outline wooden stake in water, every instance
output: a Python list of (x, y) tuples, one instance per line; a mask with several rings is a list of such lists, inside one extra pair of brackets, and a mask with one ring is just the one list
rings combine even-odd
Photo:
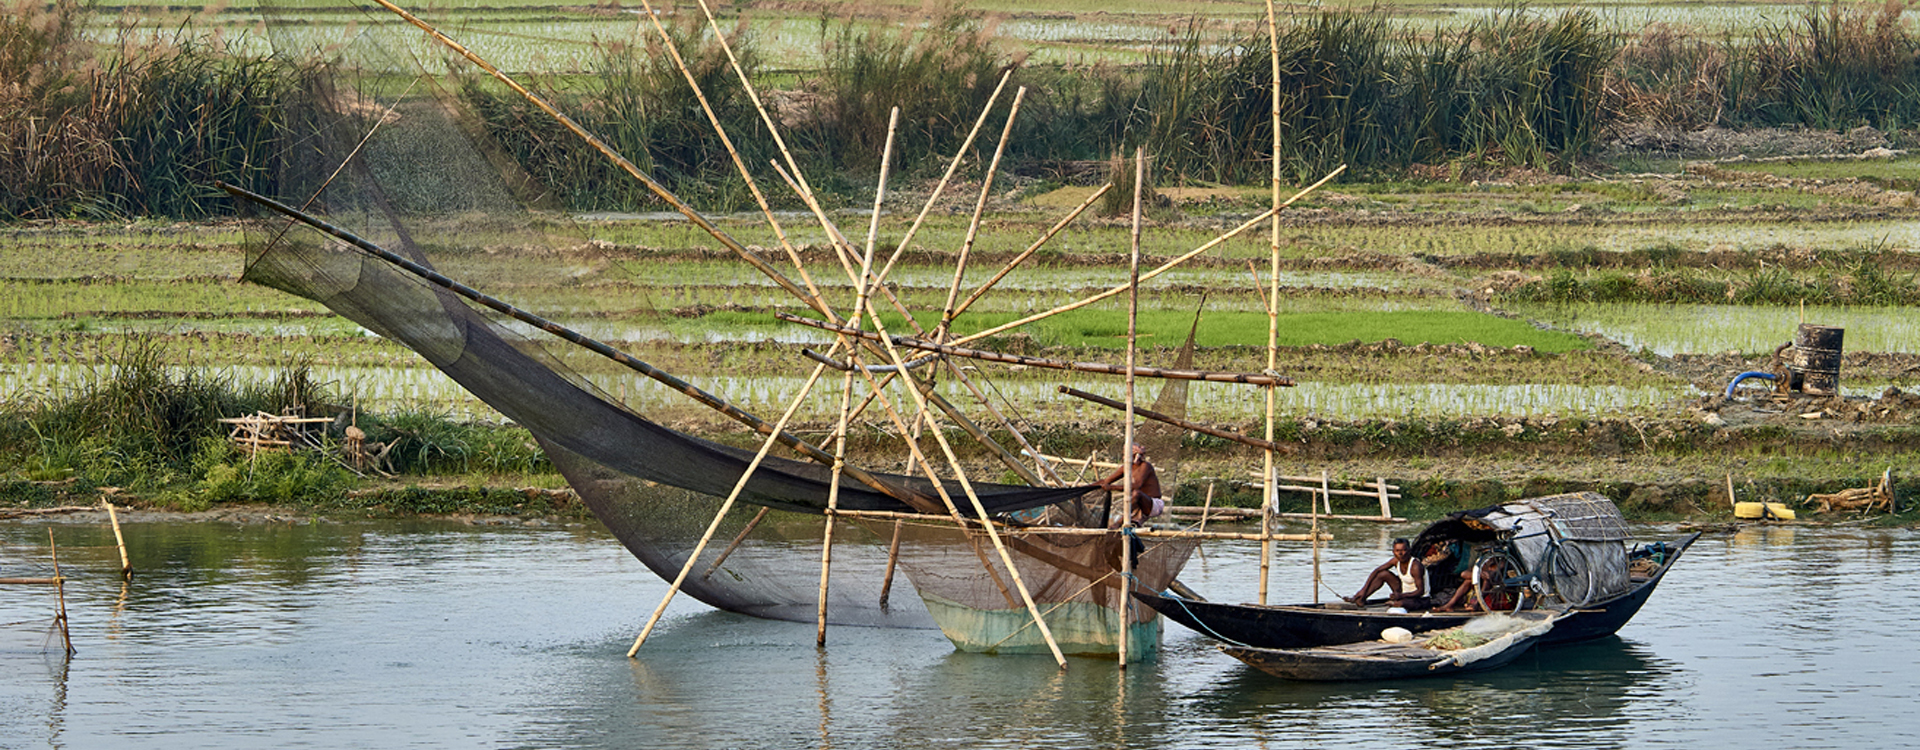
[(49, 542), (57, 596), (57, 606), (56, 623), (59, 627), (63, 640), (65, 654), (70, 657), (76, 653), (71, 640), (67, 610), (64, 599), (64, 578), (60, 572), (57, 554), (57, 545), (54, 539), (53, 530), (48, 528)]
[(122, 564), (121, 573), (123, 579), (130, 578), (131, 568), (122, 532), (117, 519), (117, 513), (115, 507), (103, 495), (102, 502), (108, 512)]
[(1197, 530), (1201, 532), (1205, 531), (1206, 524), (1211, 511), (1211, 505), (1215, 490), (1215, 483), (1209, 482), (1207, 493), (1204, 502), (1200, 521)]
[(897, 519), (894, 523), (892, 538), (889, 547), (888, 556), (879, 597), (879, 605), (883, 611), (887, 609), (889, 604), (891, 586), (897, 564), (904, 522)]

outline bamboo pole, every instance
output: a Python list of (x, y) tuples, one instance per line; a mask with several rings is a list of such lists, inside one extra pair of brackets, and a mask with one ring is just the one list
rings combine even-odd
[[(823, 519), (822, 553), (817, 603), (816, 646), (825, 646), (828, 610), (829, 582), (832, 558), (832, 549), (839, 495), (845, 460), (846, 439), (848, 426), (846, 418), (852, 404), (853, 371), (842, 373), (842, 391), (841, 420), (835, 436), (835, 463), (832, 470), (827, 511)], [(857, 362), (857, 350), (850, 350), (849, 355), (850, 360)]]
[[(1277, 492), (1270, 491), (1274, 482), (1269, 478), (1265, 484), (1267, 490), (1263, 497), (1260, 520), (1263, 538), (1260, 557), (1258, 588), (1258, 604), (1267, 604), (1272, 557), (1272, 545), (1266, 538), (1272, 536), (1277, 500)], [(1271, 456), (1271, 451), (1265, 455)]]
[[(827, 512), (824, 519), (822, 559), (818, 594), (816, 646), (824, 646), (826, 637), (829, 584), (835, 523), (833, 512), (837, 510), (841, 477), (845, 464), (846, 442), (852, 400), (853, 372), (850, 368), (843, 375), (842, 405), (835, 440), (835, 462), (832, 471)], [(860, 278), (864, 280), (870, 272), (877, 238), (877, 227), (885, 195), (900, 111), (897, 106), (890, 110), (890, 119), (861, 268)], [(852, 317), (853, 326), (857, 327), (861, 312), (866, 309), (867, 284), (861, 283)], [(859, 367), (859, 350), (854, 339), (842, 339), (847, 343), (849, 365)]]
[(984, 212), (990, 199), (993, 182), (1005, 150), (1010, 140), (1027, 89), (1023, 86), (1017, 89), (1000, 139), (988, 168), (982, 178), (980, 191), (955, 266), (953, 278), (948, 290), (940, 322), (933, 337), (935, 341), (943, 340), (956, 314), (956, 304), (972, 249), (976, 241)]
[(53, 530), (48, 528), (50, 551), (56, 589), (57, 603), (56, 621), (59, 625), (64, 645), (65, 654), (70, 657), (76, 653), (71, 640), (69, 619), (64, 597), (64, 578), (60, 571), (57, 553), (57, 544), (54, 539)]
[(1334, 512), (1331, 506), (1331, 499), (1332, 493), (1330, 481), (1330, 474), (1323, 468), (1321, 483), (1320, 496), (1323, 503), (1323, 508), (1324, 514), (1330, 515)]
[(1211, 512), (1211, 506), (1215, 490), (1215, 483), (1209, 482), (1207, 491), (1197, 531), (1204, 532), (1208, 518)]
[(1005, 264), (1001, 270), (977, 288), (953, 311), (952, 315), (956, 317), (964, 312), (1015, 269), (1034, 254), (1096, 202), (1113, 187), (1112, 182), (1101, 186), (1078, 206), (1051, 227), (1019, 254)]
[[(734, 486), (675, 578), (671, 583), (668, 591), (649, 618), (642, 631), (626, 655), (632, 659), (662, 616), (666, 608), (677, 593), (725, 516), (777, 441), (777, 436), (769, 435)], [(774, 432), (783, 432), (786, 424), (797, 411), (825, 369), (825, 365), (816, 365), (812, 374), (778, 421)]]
[(1313, 541), (1311, 553), (1312, 557), (1312, 571), (1314, 595), (1314, 603), (1320, 603), (1320, 591), (1322, 582), (1320, 545), (1321, 535), (1319, 531), (1320, 525), (1320, 516), (1317, 509), (1310, 507), (1310, 531)]
[(702, 575), (703, 580), (710, 578), (721, 566), (725, 561), (744, 541), (757, 527), (772, 509), (763, 505), (756, 514), (733, 539), (728, 546), (715, 560)]
[[(978, 519), (967, 517), (957, 519), (946, 516), (904, 513), (893, 511), (843, 510), (834, 512), (839, 517), (913, 522), (934, 525), (956, 524), (963, 526), (977, 526), (981, 523)], [(1033, 536), (1104, 536), (1113, 534), (1111, 529), (1084, 527), (1050, 527), (1011, 526), (996, 520), (990, 525), (1007, 541)], [(1135, 535), (1148, 537), (1237, 540), (1261, 540), (1264, 535), (1254, 532), (1228, 532), (1212, 531), (1204, 532), (1176, 529), (1164, 529), (1147, 526), (1134, 529)], [(1271, 534), (1271, 538), (1277, 541), (1311, 541), (1311, 534)], [(1331, 534), (1322, 534), (1321, 539), (1330, 540)]]
[[(1271, 452), (1290, 452), (1292, 447), (1215, 428), (1161, 413), (1154, 410), (1132, 406), (1131, 413), (1188, 430), (1210, 435)], [(1128, 410), (1127, 404), (1063, 385), (1058, 387), (1058, 392), (1115, 409)]]
[[(1311, 518), (1310, 533), (1314, 533), (1315, 539), (1312, 550), (1312, 570), (1314, 585), (1314, 603), (1320, 602), (1321, 573), (1321, 564), (1320, 547), (1318, 541), (1318, 533), (1320, 517), (1319, 505), (1310, 498), (1310, 510)], [(1328, 513), (1331, 514), (1328, 475), (1323, 468), (1322, 477), (1322, 493)]]
[[(218, 181), (218, 186), (232, 194), (255, 202), (277, 212), (294, 217), (318, 230), (445, 289), (515, 319), (526, 323), (630, 368), (754, 429), (758, 433), (771, 436), (810, 459), (828, 466), (832, 464), (831, 454), (790, 433), (774, 428), (762, 419), (735, 406), (716, 396), (607, 344), (489, 296), (317, 218), (250, 191)], [(847, 467), (846, 474), (867, 486), (911, 506), (923, 509), (932, 507), (928, 501), (903, 487), (892, 486), (863, 470)]]
[[(1072, 362), (1019, 355), (1014, 355), (937, 343), (905, 336), (890, 336), (890, 340), (894, 345), (952, 356), (1039, 368), (1126, 376), (1130, 369), (1122, 365), (1092, 362)], [(1156, 367), (1136, 366), (1130, 370), (1137, 377), (1262, 385), (1293, 386), (1292, 379), (1270, 374), (1168, 369)], [(882, 337), (878, 333), (858, 330), (841, 325), (776, 311), (773, 316), (779, 320), (831, 332), (877, 341)]]
[(904, 522), (896, 519), (893, 528), (893, 532), (889, 548), (879, 599), (879, 605), (884, 612), (888, 607), (891, 588), (898, 560)]
[[(1266, 1), (1270, 43), (1271, 188), (1274, 211), (1271, 218), (1270, 239), (1270, 278), (1271, 290), (1263, 295), (1269, 320), (1267, 372), (1272, 372), (1277, 368), (1278, 290), (1279, 239), (1281, 229), (1279, 216), (1281, 184), (1280, 139), (1280, 76), (1276, 13), (1273, 0)], [(1277, 498), (1275, 457), (1272, 448), (1263, 452), (1265, 512), (1262, 517), (1263, 531), (1270, 531)], [(1264, 437), (1270, 446), (1275, 438), (1275, 416), (1277, 393), (1272, 385), (1264, 388)], [(1271, 542), (1263, 542), (1260, 557), (1259, 603), (1267, 604), (1272, 555)]]
[(131, 577), (131, 567), (122, 531), (117, 519), (117, 513), (115, 507), (103, 495), (102, 502), (108, 513), (122, 564), (121, 575), (123, 579)]
[[(1135, 440), (1134, 414), (1135, 382), (1134, 370), (1137, 354), (1137, 338), (1138, 286), (1140, 279), (1142, 196), (1144, 185), (1144, 148), (1137, 148), (1131, 224), (1130, 262), (1129, 266), (1127, 346), (1125, 356), (1127, 374), (1124, 383), (1124, 487), (1120, 518), (1122, 550), (1121, 555), (1123, 580), (1133, 579), (1133, 558), (1131, 544), (1132, 508), (1137, 485), (1132, 450)], [(1123, 671), (1128, 663), (1131, 597), (1123, 593), (1119, 610), (1118, 649), (1118, 665)]]

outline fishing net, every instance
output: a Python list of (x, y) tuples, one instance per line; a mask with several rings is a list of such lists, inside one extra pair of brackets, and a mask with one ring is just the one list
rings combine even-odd
[[(278, 219), (259, 222), (250, 233), (245, 280), (305, 297), (414, 352), (500, 414), (530, 431), (587, 505), (639, 559), (664, 578), (674, 577), (752, 458), (752, 452), (669, 428), (633, 410), (612, 393), (636, 376), (610, 361), (541, 333), (539, 326), (498, 314), (318, 232)], [(309, 76), (292, 148), (284, 157), (278, 197), (406, 259), (514, 302), (524, 275), (544, 261), (557, 273), (594, 273), (617, 265), (593, 256), (597, 244), (565, 217), (539, 212), (541, 188), (515, 169), (485, 129), (476, 126), (448, 76), (428, 74), (412, 32), (371, 26)], [(748, 506), (731, 512), (683, 590), (715, 607), (769, 617), (812, 620), (818, 588), (820, 517), (833, 486), (831, 471), (815, 463), (768, 455), (739, 495)], [(829, 615), (835, 623), (925, 626), (925, 610), (883, 596), (884, 551), (859, 544), (873, 539), (848, 526), (849, 552), (837, 553)], [(1071, 502), (1088, 489), (974, 484), (990, 514)], [(849, 481), (839, 483), (838, 507), (849, 510), (911, 511), (893, 495)], [(878, 475), (885, 484), (925, 498), (936, 497), (935, 484), (921, 477)], [(629, 325), (645, 325), (651, 305), (643, 296), (633, 299)], [(946, 481), (948, 495), (964, 499), (960, 485)], [(735, 435), (737, 443), (755, 444), (760, 436)]]
[[(1116, 622), (1129, 590), (1162, 591), (1173, 581), (1198, 543), (1193, 539), (1141, 540), (1130, 534), (1089, 534), (1033, 529), (1001, 534), (1021, 580), (1039, 605), (1054, 638), (1076, 653), (1114, 653), (1118, 646)], [(896, 528), (903, 541), (900, 563), (912, 577), (918, 593), (946, 635), (965, 651), (1044, 652), (1048, 649), (1021, 598), (1015, 582), (989, 538), (981, 530), (905, 523)], [(1127, 610), (1131, 658), (1138, 658), (1158, 643), (1160, 621), (1154, 610), (1134, 600)], [(1120, 555), (1132, 544), (1136, 552), (1132, 582), (1122, 577)], [(877, 535), (889, 530), (869, 524)]]

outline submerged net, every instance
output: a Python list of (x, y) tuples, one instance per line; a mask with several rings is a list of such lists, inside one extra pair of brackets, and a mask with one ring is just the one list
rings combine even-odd
[[(1117, 647), (1117, 623), (1121, 609), (1131, 599), (1126, 590), (1162, 591), (1169, 586), (1197, 545), (1196, 539), (1142, 541), (1129, 534), (1088, 535), (1036, 530), (1001, 534), (1024, 585), (1039, 604), (1053, 637), (1069, 651), (1079, 653), (1113, 653)], [(946, 635), (965, 651), (1040, 652), (1046, 649), (1042, 635), (1034, 626), (1014, 581), (987, 535), (976, 529), (908, 524), (898, 527), (903, 539), (901, 559), (924, 603)], [(1157, 612), (1135, 600), (1126, 610), (1132, 659), (1141, 655), (1158, 641)], [(1130, 543), (1137, 544), (1132, 582), (1122, 577), (1120, 556)]]
[[(542, 337), (527, 323), (507, 319), (324, 235), (274, 219), (251, 233), (246, 280), (312, 299), (372, 332), (410, 348), (475, 396), (531, 432), (588, 506), (639, 559), (664, 578), (676, 576), (707, 524), (749, 465), (753, 453), (666, 427), (625, 406), (607, 388), (633, 375), (572, 345)], [(336, 64), (313, 75), (298, 148), (285, 156), (280, 197), (398, 255), (478, 287), (512, 290), (529, 257), (551, 257), (568, 272), (558, 255), (592, 247), (569, 222), (528, 212), (539, 188), (514, 170), (440, 77), (425, 74), (388, 29), (372, 28), (343, 50)], [(686, 593), (719, 608), (769, 617), (812, 620), (818, 583), (820, 516), (833, 486), (828, 467), (770, 454), (741, 492), (740, 499), (770, 511), (757, 519), (754, 506), (733, 511), (686, 583)], [(829, 615), (834, 623), (926, 626), (926, 613), (907, 595), (881, 602), (884, 550), (856, 543), (837, 553)], [(990, 514), (1070, 502), (1087, 489), (973, 484)], [(840, 509), (910, 511), (899, 499), (845, 479), (837, 492)], [(880, 475), (884, 482), (930, 498), (934, 484), (921, 477)], [(958, 483), (945, 487), (967, 515), (973, 514)], [(851, 529), (841, 540), (874, 541)]]

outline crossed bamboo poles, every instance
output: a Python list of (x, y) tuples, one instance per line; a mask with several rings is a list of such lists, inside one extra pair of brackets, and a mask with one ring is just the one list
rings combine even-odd
[[(826, 302), (760, 188), (648, 0), (641, 3), (670, 56), (691, 87), (802, 283), (792, 281), (555, 107), (467, 48), (388, 0), (375, 0), (540, 108), (734, 253), (837, 327), (834, 351), (846, 351), (840, 416), (830, 457), (788, 435), (784, 428), (832, 362), (821, 360), (775, 425), (754, 424), (767, 437), (627, 653), (632, 658), (662, 616), (735, 501), (774, 444), (782, 441), (832, 468), (823, 544), (817, 640), (824, 645), (832, 538), (841, 476), (846, 475), (900, 499), (922, 512), (938, 515), (941, 509), (957, 524), (967, 522), (913, 437), (908, 438), (909, 466), (920, 466), (939, 497), (941, 508), (845, 465), (845, 442), (850, 420), (877, 399), (902, 435), (917, 435), (922, 424), (933, 425), (935, 408), (989, 447), (1000, 446), (908, 371), (908, 364), (873, 305), (873, 291), (879, 291), (923, 339), (926, 333), (884, 282), (962, 162), (1012, 74), (1009, 68), (913, 223), (879, 272), (873, 271), (878, 219), (900, 110), (893, 109), (874, 208), (857, 272), (853, 265), (855, 250), (825, 213), (705, 1), (698, 1), (715, 38), (783, 157), (772, 166), (816, 218), (857, 293), (850, 319), (842, 320)], [(1280, 196), (1277, 34), (1274, 43), (1274, 129), (1273, 206), (1258, 216), (1147, 273), (1139, 272), (1140, 195), (1144, 178), (1144, 154), (1137, 154), (1129, 282), (1094, 296), (963, 338), (948, 340), (952, 322), (999, 281), (1028, 258), (1112, 186), (1102, 187), (962, 302), (957, 297), (997, 170), (1026, 89), (1017, 90), (999, 145), (986, 173), (939, 322), (930, 339), (934, 345), (960, 345), (1128, 292), (1129, 328), (1126, 358), (1126, 444), (1132, 443), (1138, 285), (1266, 221), (1272, 220), (1272, 292), (1265, 297), (1270, 320), (1268, 376), (1277, 358), (1277, 297), (1279, 213), (1286, 206), (1337, 176), (1344, 166), (1282, 203)], [(1067, 664), (996, 528), (943, 431), (935, 424), (932, 435), (1019, 592), (1036, 626), (1063, 670)], [(905, 376), (916, 408), (910, 427), (883, 391), (894, 376)], [(947, 360), (947, 370), (972, 391), (1032, 455), (1040, 455), (971, 383), (962, 369)], [(1271, 552), (1271, 486), (1262, 528), (1261, 600), (1265, 602), (1268, 561)], [(886, 378), (877, 380), (858, 360), (863, 347), (889, 363)], [(1274, 389), (1284, 378), (1266, 378), (1267, 444), (1273, 436)], [(1028, 482), (1044, 482), (1001, 448), (997, 455)], [(861, 375), (871, 390), (859, 408), (852, 404), (854, 374)], [(1121, 667), (1127, 663), (1127, 609), (1123, 605), (1119, 626)], [(860, 317), (867, 316), (877, 332), (871, 338), (860, 334)], [(1129, 517), (1132, 492), (1128, 491), (1121, 518)], [(1273, 3), (1268, 0), (1269, 28), (1275, 32)], [(1123, 576), (1131, 573), (1129, 556), (1123, 555)], [(1131, 463), (1123, 471), (1132, 487)], [(1043, 459), (1038, 459), (1042, 471), (1053, 474)], [(1266, 450), (1270, 478), (1273, 456)]]

